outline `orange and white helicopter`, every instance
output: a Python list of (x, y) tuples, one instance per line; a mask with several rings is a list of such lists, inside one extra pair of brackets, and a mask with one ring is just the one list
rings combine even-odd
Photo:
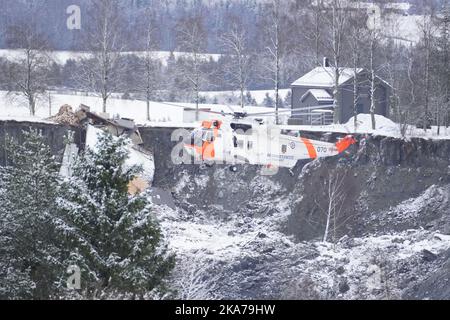
[[(343, 152), (356, 142), (353, 136), (347, 135), (335, 143), (313, 140), (302, 137), (297, 133), (289, 132), (289, 126), (280, 126), (267, 124), (261, 119), (243, 120), (248, 117), (265, 116), (270, 113), (254, 113), (250, 114), (237, 112), (228, 113), (210, 112), (221, 114), (222, 120), (203, 121), (200, 127), (192, 131), (190, 141), (184, 144), (184, 149), (196, 159), (207, 164), (218, 163), (230, 164), (231, 171), (237, 171), (236, 164), (245, 163), (269, 167), (280, 167), (293, 168), (299, 160), (312, 159), (335, 156)], [(223, 117), (227, 115), (233, 115), (232, 120)]]

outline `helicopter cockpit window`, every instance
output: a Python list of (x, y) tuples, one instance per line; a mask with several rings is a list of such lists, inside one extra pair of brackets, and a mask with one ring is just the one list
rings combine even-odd
[(203, 131), (202, 140), (205, 141), (212, 142), (214, 140), (214, 136), (212, 131), (208, 130), (204, 130), (206, 131)]

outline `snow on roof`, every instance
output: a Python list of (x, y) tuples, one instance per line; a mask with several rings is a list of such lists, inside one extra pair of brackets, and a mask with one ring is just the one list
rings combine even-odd
[(301, 97), (301, 101), (302, 100), (308, 96), (310, 94), (318, 101), (320, 102), (325, 101), (332, 101), (333, 99), (331, 95), (326, 90), (322, 89), (310, 89)]
[(33, 116), (26, 116), (18, 115), (20, 116), (4, 115), (0, 114), (0, 121), (9, 121), (22, 122), (39, 123), (57, 125), (59, 124), (55, 122), (50, 120), (43, 119)]
[[(291, 86), (304, 86), (327, 87), (332, 87), (334, 83), (334, 68), (330, 67), (317, 67), (294, 82)], [(340, 68), (339, 86), (354, 77), (354, 68)], [(357, 71), (358, 74), (364, 70), (362, 68), (358, 68)]]
[[(376, 130), (372, 129), (371, 114), (358, 114), (357, 119), (357, 126), (356, 131), (354, 125), (354, 117), (350, 118), (347, 123), (343, 124), (319, 125), (283, 125), (279, 126), (281, 129), (294, 131), (327, 132), (332, 132), (346, 134), (351, 134), (355, 133), (362, 134), (371, 134), (381, 136), (399, 138), (404, 138), (400, 130), (400, 124), (394, 122), (388, 118), (381, 115), (375, 114)], [(417, 128), (413, 125), (407, 125), (406, 134), (406, 138), (418, 138), (438, 140), (450, 140), (450, 129), (441, 126), (439, 135), (438, 133), (437, 126), (432, 126), (432, 129), (425, 132), (421, 129)]]

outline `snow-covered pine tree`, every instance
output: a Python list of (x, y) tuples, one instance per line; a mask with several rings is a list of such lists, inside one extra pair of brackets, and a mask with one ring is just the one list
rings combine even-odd
[(292, 93), (290, 89), (285, 97), (284, 102), (284, 106), (287, 108), (291, 108), (292, 106)]
[(42, 136), (37, 130), (23, 131), (24, 142), (20, 144), (9, 137), (7, 146), (8, 154), (8, 165), (0, 168), (0, 257), (0, 299), (22, 299), (26, 298), (39, 299), (55, 298), (62, 278), (65, 274), (60, 263), (60, 254), (55, 227), (56, 199), (58, 191), (58, 172), (59, 166)]
[(275, 102), (274, 101), (274, 100), (270, 95), (268, 92), (266, 92), (265, 97), (263, 101), (263, 105), (266, 107), (273, 107)]
[(153, 290), (164, 290), (164, 278), (169, 275), (174, 266), (174, 257), (167, 252), (159, 226), (151, 210), (151, 204), (145, 194), (129, 195), (128, 184), (140, 171), (140, 167), (125, 167), (125, 162), (128, 157), (127, 140), (122, 137), (116, 138), (107, 133), (98, 136), (96, 150), (88, 149), (76, 162), (73, 169), (73, 175), (65, 186), (64, 196), (59, 199), (60, 207), (63, 211), (64, 219), (71, 228), (65, 230), (67, 240), (73, 249), (67, 263), (78, 266), (81, 270), (81, 285), (84, 298), (141, 298)]

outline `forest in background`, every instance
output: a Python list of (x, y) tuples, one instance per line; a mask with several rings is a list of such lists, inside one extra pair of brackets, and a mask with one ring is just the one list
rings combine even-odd
[[(80, 61), (70, 60), (64, 65), (59, 65), (44, 57), (35, 58), (40, 76), (28, 78), (39, 79), (39, 85), (25, 95), (32, 98), (50, 88), (59, 88), (98, 92), (106, 102), (112, 92), (123, 93), (124, 97), (136, 97), (144, 99), (212, 103), (200, 95), (201, 91), (235, 90), (243, 93), (240, 99), (228, 102), (235, 104), (252, 104), (252, 99), (245, 91), (257, 89), (276, 90), (287, 87), (296, 79), (321, 63), (324, 56), (328, 57), (332, 68), (363, 67), (392, 84), (390, 116), (395, 120), (412, 122), (427, 118), (435, 124), (448, 124), (450, 75), (449, 58), (449, 5), (447, 0), (425, 0), (409, 1), (411, 6), (407, 13), (388, 6), (394, 1), (376, 1), (381, 8), (380, 17), (392, 15), (421, 15), (415, 26), (419, 32), (418, 41), (409, 41), (396, 34), (395, 23), (375, 29), (368, 28), (369, 13), (364, 3), (339, 0), (321, 1), (297, 0), (230, 0), (226, 1), (178, 0), (174, 1), (152, 0), (128, 0), (106, 1), (108, 9), (100, 4), (105, 1), (71, 1), (1, 0), (3, 9), (0, 15), (0, 46), (4, 48), (27, 48), (35, 50), (80, 50), (96, 53), (93, 58)], [(3, 90), (20, 91), (24, 66), (20, 63), (0, 59), (0, 85)], [(82, 30), (68, 30), (65, 25), (67, 18), (64, 8), (75, 3), (81, 7)], [(171, 56), (166, 64), (162, 64), (150, 52), (155, 50), (184, 51), (192, 55), (179, 57)], [(103, 43), (99, 37), (102, 26), (100, 22), (106, 16), (109, 20), (107, 38)], [(198, 58), (201, 53), (221, 53), (219, 60)], [(150, 54), (137, 56), (116, 54), (122, 51), (142, 51)], [(281, 107), (289, 105), (289, 100), (280, 99), (266, 103)], [(101, 60), (102, 44), (108, 59)], [(107, 79), (100, 77), (106, 70), (108, 74)], [(108, 65), (101, 64), (108, 60)]]

